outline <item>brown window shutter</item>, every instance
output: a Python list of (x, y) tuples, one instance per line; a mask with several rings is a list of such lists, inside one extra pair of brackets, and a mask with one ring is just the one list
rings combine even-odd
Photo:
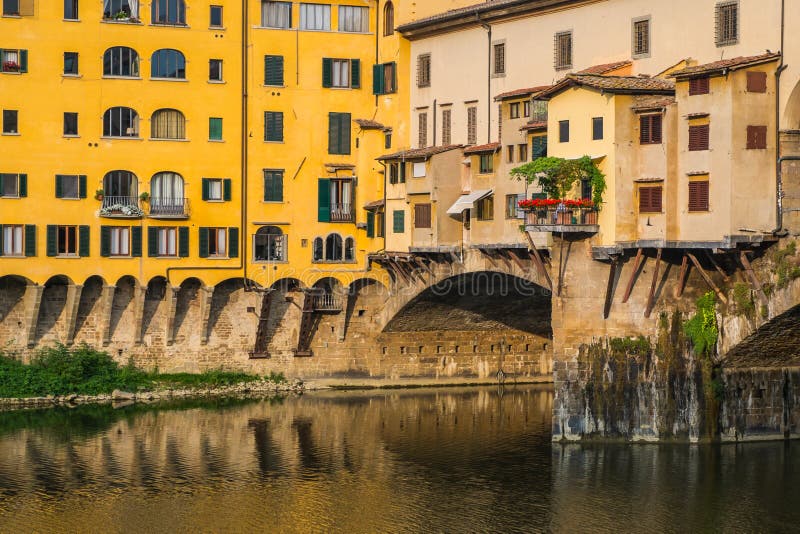
[(767, 149), (767, 126), (747, 126), (747, 134), (746, 149)]
[(709, 78), (697, 78), (689, 80), (689, 96), (709, 94), (710, 90)]
[(639, 188), (639, 213), (660, 213), (662, 210), (662, 186), (648, 186)]
[(658, 144), (662, 143), (662, 116), (660, 115), (644, 115), (640, 116), (640, 144)]
[(415, 204), (415, 212), (414, 223), (416, 228), (431, 228), (431, 204)]
[(706, 125), (689, 126), (689, 151), (701, 151), (709, 149), (709, 137), (710, 125), (706, 124)]
[(693, 182), (689, 182), (689, 211), (692, 212), (709, 211), (709, 181), (695, 181)]
[(765, 93), (767, 89), (767, 72), (755, 72), (751, 71), (747, 73), (747, 91), (757, 93)]

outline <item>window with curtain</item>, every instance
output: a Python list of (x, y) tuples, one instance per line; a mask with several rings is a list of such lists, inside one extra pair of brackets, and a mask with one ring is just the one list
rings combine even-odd
[(394, 10), (393, 3), (389, 1), (385, 4), (384, 11), (384, 27), (383, 36), (391, 36), (394, 32)]
[(185, 58), (184, 54), (177, 50), (171, 49), (161, 49), (155, 51), (151, 57), (151, 78), (160, 78), (185, 79), (186, 75), (185, 66)]
[(151, 120), (151, 138), (156, 139), (185, 139), (185, 118), (181, 111), (173, 109), (160, 109), (153, 113)]
[(103, 136), (110, 137), (139, 137), (139, 118), (136, 111), (127, 107), (114, 107), (109, 109), (104, 113), (103, 120)]
[(288, 29), (291, 28), (291, 2), (283, 2), (262, 0), (262, 21), (261, 23), (263, 27)]
[(367, 7), (347, 6), (339, 6), (339, 21), (338, 30), (342, 32), (367, 33), (369, 30), (369, 11)]
[(172, 172), (162, 172), (153, 176), (150, 185), (150, 204), (151, 214), (179, 214), (183, 212), (184, 200), (184, 180), (180, 174)]
[(331, 5), (320, 4), (300, 3), (300, 30), (312, 30), (329, 31), (331, 28)]
[(132, 172), (124, 170), (109, 171), (104, 177), (103, 182), (103, 191), (104, 195), (103, 202), (104, 207), (117, 204), (128, 205), (138, 205), (138, 179)]
[(139, 77), (139, 58), (138, 54), (134, 49), (127, 47), (113, 47), (106, 50), (103, 57), (103, 76)]
[(131, 19), (138, 19), (139, 15), (139, 0), (104, 0), (103, 15), (104, 19), (120, 20)]
[(151, 23), (156, 24), (182, 25), (186, 25), (186, 10), (184, 0), (152, 0), (151, 7)]

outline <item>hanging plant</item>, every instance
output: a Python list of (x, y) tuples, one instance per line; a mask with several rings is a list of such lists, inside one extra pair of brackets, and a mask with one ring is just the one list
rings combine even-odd
[(529, 183), (538, 183), (546, 194), (551, 198), (565, 200), (578, 182), (588, 180), (592, 187), (592, 203), (598, 210), (601, 206), (604, 193), (607, 187), (605, 176), (588, 155), (575, 160), (553, 157), (545, 157), (515, 168), (511, 170), (511, 175), (519, 180), (524, 179)]

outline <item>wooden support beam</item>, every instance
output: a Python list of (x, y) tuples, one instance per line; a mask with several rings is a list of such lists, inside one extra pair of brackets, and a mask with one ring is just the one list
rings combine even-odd
[(532, 254), (533, 259), (538, 271), (542, 277), (546, 280), (548, 288), (552, 291), (553, 289), (553, 284), (536, 246), (534, 242), (528, 233), (529, 232), (523, 232), (527, 239), (529, 245), (529, 249)]
[(419, 265), (427, 272), (432, 276), (434, 275), (433, 271), (432, 270), (422, 258), (416, 257), (415, 258), (415, 262)]
[(638, 248), (636, 256), (634, 262), (632, 271), (623, 296), (622, 303), (626, 303), (630, 296), (634, 286), (638, 271), (641, 265), (643, 258), (643, 248)]
[(678, 284), (675, 289), (675, 297), (679, 298), (682, 296), (688, 276), (689, 268), (688, 257), (684, 251), (682, 258), (681, 268), (678, 281)]
[(516, 253), (510, 250), (508, 254), (514, 264), (524, 273), (528, 274), (528, 269), (526, 265), (522, 261)]
[(662, 254), (662, 250), (660, 247), (657, 251), (653, 276), (644, 315), (647, 318), (649, 318), (655, 303), (655, 293), (657, 286)]
[(715, 269), (723, 278), (727, 282), (731, 281), (727, 274), (716, 261), (713, 257), (713, 255), (706, 250), (704, 250), (705, 256), (715, 268)]
[(751, 283), (755, 290), (756, 290), (763, 305), (768, 305), (768, 299), (759, 280), (757, 278), (747, 255), (747, 251), (740, 251), (740, 260)]
[(727, 299), (720, 289), (713, 281), (705, 271), (695, 256), (688, 252), (686, 253), (693, 264), (698, 270), (706, 282), (715, 292), (720, 300), (726, 304), (728, 303)]
[(498, 248), (500, 249), (496, 249), (496, 251), (500, 259), (503, 263), (506, 269), (506, 270), (510, 272), (512, 270), (511, 265), (508, 258), (506, 256), (506, 249)]
[(563, 232), (561, 241), (560, 239), (559, 256), (559, 266), (558, 279), (557, 296), (561, 296), (562, 292), (563, 279), (564, 257), (564, 250), (563, 252), (564, 245)]
[(606, 319), (609, 317), (613, 301), (613, 293), (618, 263), (618, 258), (614, 257), (611, 262), (608, 281), (606, 291), (605, 301), (604, 305), (603, 318)]
[(483, 255), (488, 259), (491, 264), (493, 268), (497, 269), (497, 264), (489, 251), (485, 249), (479, 249), (482, 254)]

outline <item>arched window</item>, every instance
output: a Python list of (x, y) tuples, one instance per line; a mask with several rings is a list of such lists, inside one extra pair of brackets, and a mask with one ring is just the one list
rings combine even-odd
[(180, 111), (172, 109), (160, 109), (153, 113), (151, 120), (151, 138), (156, 139), (185, 139), (185, 117)]
[(138, 20), (139, 12), (138, 10), (139, 0), (104, 0), (103, 15), (104, 19), (124, 21), (131, 19)]
[(184, 205), (185, 205), (184, 180), (180, 174), (169, 172), (162, 172), (153, 176), (150, 185), (150, 211), (151, 215), (169, 215), (180, 216), (185, 214)]
[(337, 234), (331, 234), (327, 236), (325, 244), (325, 261), (341, 261), (343, 256), (343, 244), (341, 236)]
[(185, 11), (186, 12), (184, 0), (152, 0), (152, 17), (151, 22), (155, 24), (186, 25)]
[(125, 206), (138, 206), (138, 179), (132, 172), (124, 170), (116, 170), (107, 173), (104, 177), (103, 182), (103, 207), (107, 207), (120, 205)]
[(185, 79), (185, 57), (180, 51), (173, 49), (161, 49), (155, 51), (151, 57), (151, 78), (157, 78)]
[(254, 237), (254, 261), (286, 261), (286, 237), (280, 228), (273, 226), (267, 226), (259, 228)]
[(136, 111), (127, 107), (113, 107), (105, 111), (103, 118), (103, 136), (110, 137), (139, 137), (139, 118)]
[(105, 51), (103, 59), (103, 76), (139, 77), (139, 57), (137, 52), (131, 48), (127, 47), (112, 47)]
[(355, 243), (353, 237), (349, 237), (345, 239), (344, 252), (344, 261), (355, 261)]
[(322, 261), (324, 256), (324, 243), (322, 237), (318, 237), (314, 239), (313, 246), (313, 261)]
[(387, 1), (384, 8), (384, 36), (389, 36), (393, 35), (394, 31), (394, 9), (392, 1)]

